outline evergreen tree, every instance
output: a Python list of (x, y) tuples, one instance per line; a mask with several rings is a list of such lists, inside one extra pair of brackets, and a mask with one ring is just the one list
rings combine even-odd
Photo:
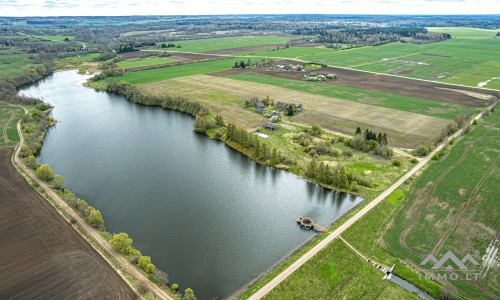
[(313, 158), (310, 163), (307, 169), (306, 174), (309, 177), (314, 179), (316, 175), (317, 164), (315, 158)]
[(387, 136), (387, 135), (385, 132), (383, 135), (383, 143), (384, 145), (388, 145)]
[(278, 151), (276, 147), (274, 147), (272, 151), (271, 158), (271, 164), (274, 165), (278, 164), (279, 162), (279, 155)]
[(358, 126), (356, 130), (355, 135), (359, 134), (363, 133), (362, 132), (359, 126)]
[(261, 147), (260, 146), (260, 142), (258, 138), (256, 138), (255, 143), (255, 156), (258, 160), (260, 156)]
[(260, 159), (263, 160), (267, 160), (268, 155), (269, 153), (268, 148), (266, 143), (263, 143), (261, 148), (260, 155)]
[(384, 143), (383, 142), (383, 137), (381, 133), (379, 133), (377, 138), (377, 142), (380, 144)]

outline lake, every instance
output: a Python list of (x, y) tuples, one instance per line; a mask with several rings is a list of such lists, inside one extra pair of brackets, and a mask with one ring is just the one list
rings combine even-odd
[(66, 180), (66, 187), (102, 213), (107, 231), (114, 233), (126, 232), (134, 240), (133, 246), (150, 257), (157, 267), (168, 273), (171, 284), (178, 283), (181, 291), (191, 287), (199, 299), (226, 298), (313, 236), (315, 232), (300, 229), (295, 219), (300, 215), (311, 217), (320, 225), (324, 226), (361, 201), (360, 197), (328, 190), (304, 180), (292, 173), (258, 164), (219, 141), (209, 140), (207, 136), (193, 132), (193, 117), (183, 113), (139, 105), (128, 101), (122, 96), (93, 90), (82, 85), (89, 76), (78, 75), (75, 70), (58, 72), (20, 91), (25, 94), (40, 97), (55, 107), (51, 114), (58, 122), (47, 131), (38, 160), (41, 164), (48, 164)]

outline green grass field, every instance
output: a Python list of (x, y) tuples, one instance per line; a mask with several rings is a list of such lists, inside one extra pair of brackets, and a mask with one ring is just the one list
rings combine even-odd
[[(311, 48), (295, 47), (273, 51), (258, 51), (245, 54), (249, 55), (289, 58), (318, 62), (330, 65), (346, 67), (375, 72), (391, 74), (414, 78), (440, 81), (450, 83), (474, 86), (496, 77), (500, 77), (500, 59), (500, 38), (496, 37), (497, 30), (489, 30), (469, 28), (447, 28), (437, 27), (428, 29), (433, 32), (446, 32), (451, 34), (453, 39), (440, 42), (420, 45), (396, 42), (379, 46), (372, 46), (336, 51), (324, 48)], [(485, 88), (500, 89), (500, 79), (493, 79), (484, 86)]]
[(167, 57), (162, 57), (150, 56), (152, 57), (128, 59), (123, 61), (121, 61), (117, 64), (125, 69), (141, 67), (146, 66), (156, 65), (163, 64), (171, 62), (175, 62), (178, 60)]
[[(453, 119), (459, 114), (466, 110), (465, 106), (409, 97), (369, 91), (353, 88), (320, 83), (316, 83), (283, 78), (259, 73), (248, 72), (235, 75), (227, 76), (227, 78), (273, 85), (289, 89), (315, 94), (377, 106), (412, 112), (449, 119)], [(367, 97), (375, 98), (381, 102), (378, 103), (367, 103), (359, 100)]]
[(64, 41), (67, 37), (70, 40), (74, 40), (75, 36), (56, 35), (40, 35), (40, 37), (51, 40), (58, 41)]
[(170, 67), (138, 71), (129, 73), (121, 77), (114, 78), (114, 80), (119, 81), (123, 80), (132, 84), (143, 84), (175, 78), (188, 76), (202, 74), (217, 72), (229, 69), (234, 65), (234, 59), (228, 59), (226, 60), (210, 61)]
[(0, 51), (0, 76), (5, 76), (16, 75), (27, 69), (32, 63), (30, 59), (28, 54), (22, 53), (17, 54), (13, 54), (12, 51)]
[[(17, 107), (13, 106), (2, 105), (0, 108), (0, 147), (11, 146), (17, 143), (20, 139), (17, 130), (17, 123), (19, 119), (19, 113), (23, 112), (23, 110)], [(6, 140), (5, 135), (7, 136), (8, 141)]]
[(69, 59), (74, 59), (80, 61), (90, 61), (95, 58), (96, 58), (101, 54), (97, 53), (93, 53), (83, 56), (78, 56), (72, 57)]
[[(438, 259), (448, 251), (452, 251), (455, 255), (462, 257), (469, 253), (480, 263), (490, 242), (494, 240), (500, 229), (498, 200), (500, 196), (498, 185), (500, 178), (500, 130), (500, 114), (496, 111), (492, 116), (488, 117), (477, 126), (471, 133), (458, 142), (444, 160), (433, 164), (423, 173), (414, 186), (405, 204), (384, 236), (388, 251), (402, 259), (408, 259), (416, 266), (422, 261), (421, 257), (416, 256), (402, 246), (400, 238), (403, 231), (418, 212), (423, 212), (417, 220), (414, 227), (406, 238), (406, 244), (423, 257), (432, 252)], [(451, 281), (457, 288), (458, 293), (464, 298), (490, 298), (474, 286), (463, 281)], [(492, 268), (481, 285), (497, 296), (500, 291), (498, 284), (500, 273), (498, 268)], [(459, 218), (459, 222), (448, 237), (444, 236), (455, 218)], [(438, 179), (449, 167), (454, 167), (439, 182)], [(429, 189), (437, 183), (435, 190), (429, 195)], [(440, 248), (435, 246), (445, 237)], [(416, 207), (421, 207), (425, 202), (427, 205), (424, 210)], [(473, 143), (470, 147), (466, 152), (467, 143)], [(469, 206), (463, 210), (466, 202), (470, 202)]]
[[(196, 52), (219, 50), (241, 47), (283, 43), (289, 40), (290, 38), (273, 36), (235, 36), (237, 37), (232, 37), (210, 38), (206, 39), (184, 40), (171, 42), (176, 45), (180, 45), (182, 48), (168, 48), (169, 51)], [(158, 47), (163, 43), (157, 43)], [(162, 48), (158, 48), (163, 50)]]

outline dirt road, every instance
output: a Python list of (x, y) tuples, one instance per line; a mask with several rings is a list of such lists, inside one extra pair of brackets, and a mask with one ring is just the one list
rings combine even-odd
[[(112, 258), (115, 261), (128, 273), (142, 283), (160, 299), (174, 299), (149, 280), (143, 272), (129, 262), (125, 257), (113, 250), (107, 241), (95, 230), (82, 220), (57, 194), (48, 187), (46, 183), (36, 177), (33, 171), (24, 165), (18, 156), (21, 148), (24, 142), (24, 138), (21, 131), (20, 121), (18, 122), (17, 129), (21, 140), (15, 153), (14, 160), (17, 165), (30, 177), (42, 187), (47, 194), (69, 215), (75, 218), (84, 232), (95, 240)], [(72, 231), (72, 234), (77, 235), (84, 242), (86, 246), (91, 248), (98, 254), (100, 254), (75, 230), (71, 226), (64, 218), (62, 218), (46, 199), (32, 188), (26, 182), (13, 168), (15, 173), (12, 176), (16, 175), (20, 177), (26, 185), (23, 189), (30, 189), (36, 193), (39, 197), (39, 202), (43, 202), (45, 206), (50, 206), (45, 210), (50, 210), (57, 214), (62, 223)], [(105, 265), (107, 269), (112, 270), (114, 275), (118, 276), (117, 272), (113, 269), (101, 255), (98, 256), (102, 260), (100, 265)], [(127, 287), (131, 292), (132, 290), (127, 285), (123, 278), (119, 278), (122, 280), (122, 285)], [(103, 294), (100, 294), (99, 297), (85, 297), (88, 298), (104, 299)], [(72, 259), (67, 258), (65, 263), (70, 264)], [(65, 247), (65, 243), (61, 242), (61, 247)], [(41, 226), (33, 224), (33, 227), (39, 227)], [(109, 299), (119, 299), (114, 296)], [(2, 245), (5, 244), (2, 238)], [(50, 297), (40, 297), (43, 298), (52, 298)], [(4, 210), (0, 210), (3, 214)], [(132, 298), (136, 298), (134, 294)]]
[[(253, 300), (260, 299), (266, 295), (275, 287), (279, 284), (325, 247), (347, 229), (384, 199), (421, 168), (431, 159), (434, 154), (440, 151), (451, 138), (456, 137), (462, 133), (462, 128), (453, 135), (447, 139), (429, 154), (429, 155), (424, 158), (408, 172), (392, 185), (345, 222), (310, 250), (304, 254), (296, 261), (260, 289), (253, 294), (249, 299)], [(482, 112), (478, 115), (473, 119), (478, 119), (482, 116)]]

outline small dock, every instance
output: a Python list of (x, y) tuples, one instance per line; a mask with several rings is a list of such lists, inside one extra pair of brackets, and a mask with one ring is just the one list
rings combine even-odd
[(297, 223), (299, 223), (301, 227), (301, 228), (308, 229), (312, 229), (316, 228), (324, 232), (328, 232), (329, 230), (325, 228), (314, 223), (313, 219), (312, 218), (299, 216), (297, 219)]

